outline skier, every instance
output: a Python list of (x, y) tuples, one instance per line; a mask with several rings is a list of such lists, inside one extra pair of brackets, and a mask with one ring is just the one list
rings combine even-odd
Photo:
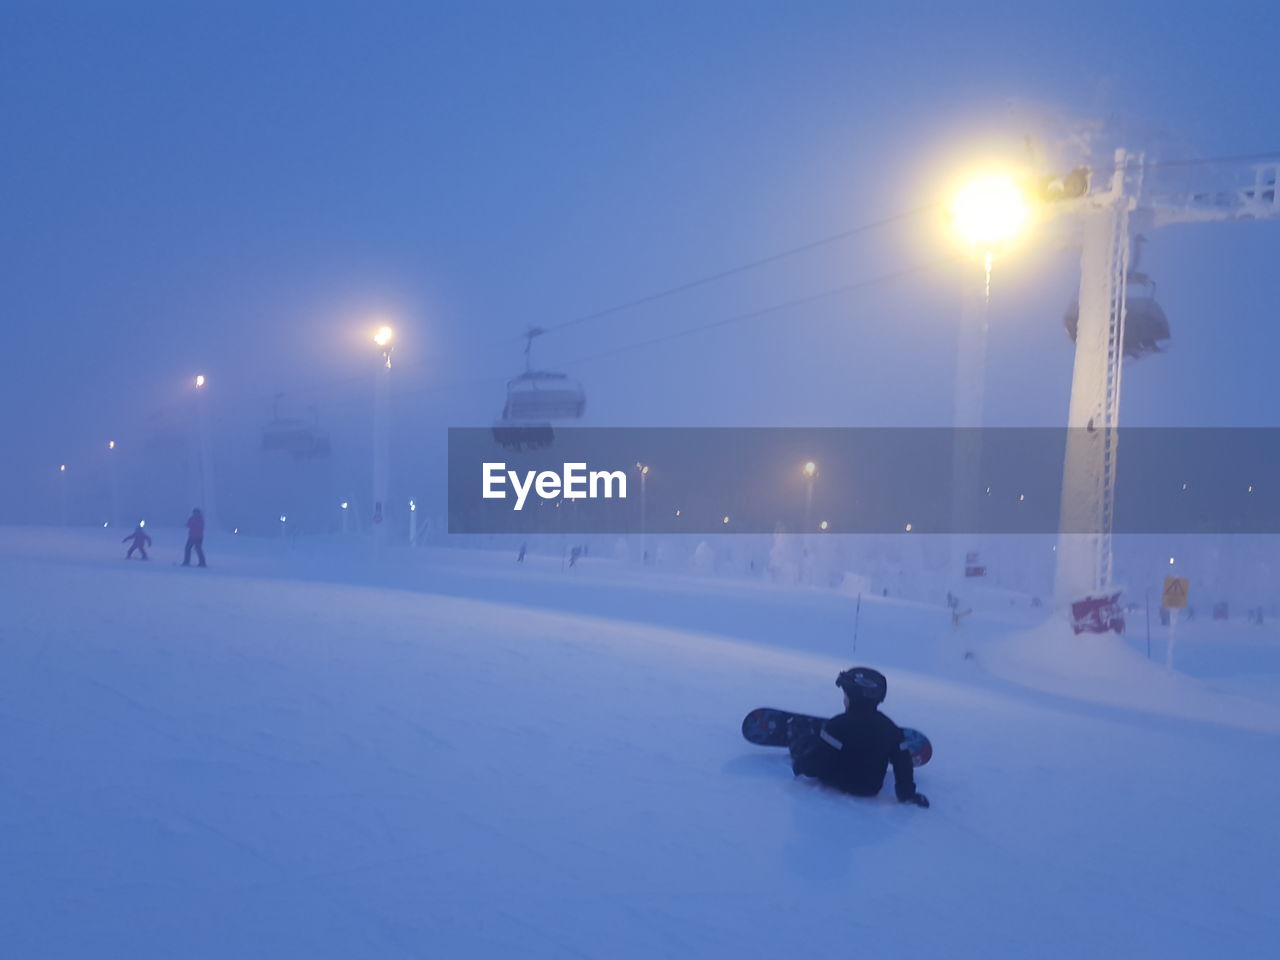
[(123, 538), (122, 543), (133, 541), (126, 555), (126, 559), (130, 559), (135, 551), (140, 552), (140, 559), (145, 560), (149, 559), (145, 548), (152, 542), (150, 537), (145, 531), (140, 523), (133, 533)]
[(915, 788), (911, 755), (905, 747), (903, 731), (877, 708), (887, 694), (887, 680), (880, 672), (866, 667), (854, 667), (839, 674), (835, 683), (844, 693), (845, 712), (828, 720), (819, 734), (802, 736), (790, 744), (794, 774), (815, 777), (830, 785), (859, 796), (875, 796), (882, 787), (888, 765), (892, 764), (898, 801), (928, 808), (928, 799)]
[(200, 567), (206, 567), (206, 562), (202, 547), (204, 528), (204, 519), (200, 508), (194, 508), (186, 523), (189, 534), (185, 547), (183, 566), (189, 566), (193, 547), (197, 555)]

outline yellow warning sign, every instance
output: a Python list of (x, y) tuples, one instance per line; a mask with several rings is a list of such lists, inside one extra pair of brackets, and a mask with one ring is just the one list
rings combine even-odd
[(1186, 609), (1189, 587), (1189, 579), (1169, 576), (1165, 578), (1162, 597), (1162, 606), (1175, 609)]

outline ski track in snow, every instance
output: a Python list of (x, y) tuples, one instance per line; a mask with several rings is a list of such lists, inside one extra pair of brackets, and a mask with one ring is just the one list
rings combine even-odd
[[(1188, 629), (1179, 649), (1208, 679), (1166, 674), (1122, 644), (1085, 648), (1078, 663), (1108, 682), (1064, 683), (1054, 635), (1001, 609), (953, 631), (943, 609), (900, 601), (864, 600), (858, 653), (852, 652), (850, 597), (587, 563), (568, 573), (536, 558), (517, 568), (508, 556), (425, 551), (370, 560), (338, 542), (305, 548), (211, 538), (209, 571), (121, 562), (110, 537), (84, 532), (0, 530), (0, 861), (0, 942), (13, 958), (722, 957), (836, 956), (1011, 957), (1264, 956), (1273, 912), (1277, 832), (1269, 827), (1280, 792), (1266, 765), (1276, 756), (1280, 649), (1274, 633), (1230, 643)], [(931, 735), (936, 758), (917, 774), (931, 810), (897, 805), (890, 785), (874, 800), (848, 798), (791, 776), (784, 752), (746, 745), (737, 727), (747, 709), (766, 704), (825, 714), (839, 709), (833, 674), (856, 660), (882, 667), (891, 677), (886, 713)]]

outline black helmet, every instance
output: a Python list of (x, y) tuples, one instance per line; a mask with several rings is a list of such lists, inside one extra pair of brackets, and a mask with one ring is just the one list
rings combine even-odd
[(854, 667), (839, 673), (835, 684), (842, 689), (852, 703), (861, 701), (875, 705), (883, 702), (887, 693), (887, 681), (883, 674), (871, 668), (863, 667)]

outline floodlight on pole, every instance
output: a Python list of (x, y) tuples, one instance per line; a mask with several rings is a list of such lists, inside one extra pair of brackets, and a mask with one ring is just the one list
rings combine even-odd
[(647, 546), (647, 476), (650, 469), (649, 465), (641, 463), (637, 461), (636, 466), (640, 476), (641, 484), (641, 520), (640, 524), (642, 565), (647, 565), (649, 561)]
[(962, 241), (971, 248), (987, 253), (1000, 249), (1016, 239), (1025, 229), (1030, 217), (1030, 207), (1023, 191), (1013, 176), (1001, 173), (986, 173), (969, 180), (955, 195), (950, 205), (950, 212), (954, 229)]
[[(980, 486), (981, 440), (985, 387), (992, 268), (996, 253), (1005, 251), (1027, 231), (1030, 218), (1030, 204), (1017, 176), (998, 170), (988, 170), (966, 179), (953, 196), (948, 208), (952, 231), (966, 249), (981, 256), (982, 274), (967, 263), (962, 265), (961, 318), (957, 333), (955, 393), (953, 412), (952, 493), (952, 533), (972, 534), (977, 520), (974, 494)], [(958, 583), (965, 570), (961, 558), (976, 547), (972, 543), (961, 548), (954, 536), (948, 539), (950, 579)]]
[(392, 342), (394, 338), (394, 330), (389, 326), (384, 325), (378, 328), (373, 335), (373, 341), (382, 351), (386, 367), (390, 368), (391, 362)]
[(802, 472), (806, 480), (805, 489), (805, 499), (803, 529), (803, 537), (801, 545), (802, 553), (800, 569), (801, 580), (807, 582), (809, 578), (810, 556), (810, 537), (812, 522), (812, 507), (814, 488), (814, 484), (818, 470), (817, 463), (811, 460), (803, 463)]
[(113, 440), (109, 440), (107, 444), (107, 465), (111, 502), (111, 512), (110, 523), (117, 525), (121, 524), (120, 495), (117, 461), (118, 457), (115, 453), (117, 443)]
[(389, 325), (381, 325), (373, 332), (372, 341), (380, 349), (382, 361), (375, 374), (373, 456), (373, 471), (374, 533), (375, 543), (381, 544), (385, 537), (385, 529), (383, 525), (383, 513), (387, 505), (389, 493), (389, 437), (391, 357), (393, 348), (394, 332)]
[(194, 377), (194, 385), (196, 392), (196, 409), (198, 433), (199, 477), (199, 495), (202, 511), (210, 528), (217, 529), (219, 521), (214, 484), (214, 468), (210, 421), (208, 392), (205, 388), (207, 381), (205, 375), (199, 374)]

